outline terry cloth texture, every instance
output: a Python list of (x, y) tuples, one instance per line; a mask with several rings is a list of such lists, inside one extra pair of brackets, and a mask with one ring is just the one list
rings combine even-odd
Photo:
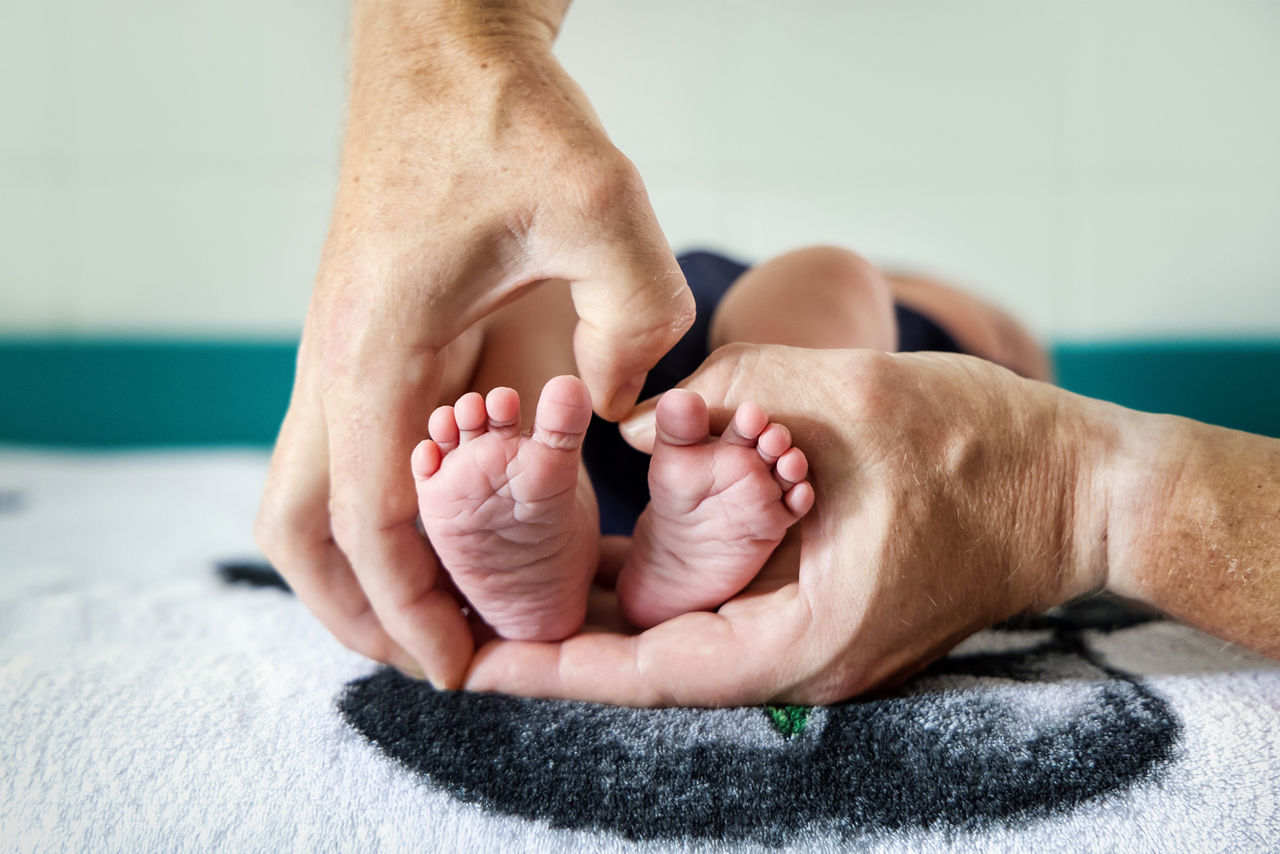
[[(695, 299), (696, 315), (694, 323), (681, 339), (650, 372), (640, 396), (641, 400), (661, 394), (692, 374), (709, 356), (709, 334), (711, 319), (719, 302), (733, 282), (749, 269), (749, 265), (713, 252), (698, 250), (681, 254), (677, 259)], [(601, 529), (604, 534), (630, 534), (640, 513), (648, 502), (648, 456), (633, 449), (622, 440), (615, 425), (593, 415), (583, 450), (583, 459), (592, 480), (600, 510)], [(900, 351), (963, 352), (952, 336), (932, 319), (906, 306), (895, 305)]]
[(0, 491), (23, 495), (0, 519), (0, 849), (22, 851), (758, 851), (1112, 850), (1255, 851), (1280, 849), (1280, 665), (1202, 634), (1101, 600), (981, 633), (892, 695), (829, 707), (650, 710), (431, 691), (342, 648), (255, 556), (249, 529), (268, 461), (260, 454), (53, 455), (0, 451)]

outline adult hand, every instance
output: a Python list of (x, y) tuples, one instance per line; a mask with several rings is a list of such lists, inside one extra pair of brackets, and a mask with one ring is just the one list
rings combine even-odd
[(567, 279), (580, 318), (573, 341), (579, 368), (600, 414), (615, 418), (631, 409), (647, 371), (693, 321), (691, 297), (632, 165), (611, 145), (585, 98), (552, 57), (550, 45), (568, 3), (562, 0), (516, 0), (479, 4), (401, 0), (357, 1), (354, 11), (351, 105), (338, 194), (300, 346), (293, 396), (279, 436), (256, 527), (257, 541), (307, 605), (344, 644), (368, 656), (429, 677), (437, 686), (458, 686), (474, 644), (457, 600), (445, 587), (429, 547), (415, 529), (417, 509), (407, 461), (438, 395), (443, 348), (475, 322), (540, 280)]
[(723, 705), (777, 701), (819, 703), (839, 700), (907, 677), (970, 633), (1025, 609), (1051, 606), (1102, 584), (1105, 519), (1097, 472), (1108, 408), (968, 357), (737, 346), (719, 350), (683, 385), (704, 395), (719, 429), (741, 401), (755, 400), (792, 431), (795, 442), (809, 457), (816, 504), (802, 524), (797, 573), (793, 555), (779, 554), (749, 589), (713, 613), (688, 613), (638, 635), (602, 632), (583, 634), (556, 645), (493, 641), (478, 652), (467, 685), (471, 688), (639, 705)]
[[(601, 631), (551, 645), (492, 641), (477, 653), (467, 687), (636, 705), (720, 705), (783, 701), (809, 704), (836, 701), (904, 679), (980, 628), (1024, 610), (1046, 608), (1099, 587), (1148, 604), (1209, 632), (1280, 659), (1280, 441), (1169, 416), (1131, 411), (1025, 379), (979, 359), (950, 355), (739, 347), (719, 349), (685, 384), (707, 398), (719, 429), (742, 400), (756, 400), (791, 431), (808, 458), (817, 501), (803, 523), (799, 555), (780, 552), (746, 591), (713, 613), (688, 613), (638, 635)], [(623, 425), (636, 446), (652, 445), (652, 430), (642, 413)]]

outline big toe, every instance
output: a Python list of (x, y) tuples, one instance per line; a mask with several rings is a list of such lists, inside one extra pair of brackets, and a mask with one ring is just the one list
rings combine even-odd
[(535, 414), (534, 439), (553, 448), (571, 450), (580, 446), (591, 417), (591, 397), (584, 383), (576, 377), (567, 375), (553, 378), (547, 382), (541, 393)]
[(695, 392), (684, 389), (670, 389), (660, 399), (656, 408), (656, 425), (658, 442), (674, 445), (690, 445), (700, 443), (709, 437), (709, 417), (706, 404), (702, 397)]

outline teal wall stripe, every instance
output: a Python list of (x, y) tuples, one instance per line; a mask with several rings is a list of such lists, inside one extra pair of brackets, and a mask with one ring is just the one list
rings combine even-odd
[(228, 445), (270, 445), (286, 409), (293, 376), (296, 342), (129, 340), (76, 340), (52, 339), (0, 340), (0, 442), (89, 447)]
[[(294, 341), (201, 341), (126, 339), (0, 338), (0, 443), (111, 448), (147, 446), (271, 445), (286, 407), (296, 351)], [(1068, 389), (1143, 410), (1174, 413), (1253, 432), (1280, 437), (1280, 340), (1254, 341), (1182, 341), (1062, 343), (1054, 348), (1061, 384)]]
[(1054, 348), (1059, 384), (1072, 391), (1144, 411), (1175, 414), (1254, 433), (1280, 437), (1280, 340), (1202, 341), (1063, 343)]

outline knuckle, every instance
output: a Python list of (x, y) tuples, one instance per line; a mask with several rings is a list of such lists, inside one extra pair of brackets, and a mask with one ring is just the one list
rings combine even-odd
[(338, 544), (346, 551), (355, 545), (366, 526), (366, 521), (364, 515), (358, 511), (352, 503), (334, 498), (329, 501), (329, 522), (333, 537)]
[(723, 406), (730, 398), (730, 390), (735, 383), (735, 379), (741, 375), (743, 362), (752, 351), (751, 345), (736, 342), (723, 345), (711, 352), (695, 374), (697, 388), (710, 403), (712, 398), (708, 395), (709, 391), (719, 398), (718, 402)]
[[(636, 292), (630, 302), (619, 315), (619, 320), (625, 322), (627, 335), (650, 344), (661, 343), (663, 353), (676, 343), (692, 325), (696, 317), (696, 308), (692, 295), (682, 282), (666, 297), (643, 291)], [(601, 342), (608, 353), (626, 359), (630, 354), (630, 348), (618, 348), (617, 330), (607, 330), (608, 338)], [(653, 354), (653, 361), (657, 362), (658, 354)]]
[(820, 706), (838, 703), (856, 696), (864, 690), (856, 680), (849, 680), (845, 682), (830, 680), (825, 680), (817, 683), (796, 688), (793, 693), (789, 694), (787, 699), (791, 702), (805, 705)]
[(718, 371), (722, 372), (731, 371), (745, 356), (752, 349), (752, 345), (740, 342), (734, 342), (720, 346), (710, 353), (704, 363), (704, 369), (711, 371)]
[(844, 399), (858, 409), (870, 414), (892, 410), (904, 387), (904, 379), (898, 363), (892, 355), (872, 350), (848, 351), (847, 358), (847, 368), (843, 372)]
[(566, 183), (578, 212), (592, 219), (608, 219), (623, 211), (631, 211), (637, 201), (645, 198), (645, 189), (639, 172), (631, 161), (614, 148), (584, 160), (572, 167)]
[[(271, 482), (267, 487), (253, 523), (253, 536), (266, 555), (274, 561), (291, 564), (303, 560), (315, 544), (329, 540), (328, 518), (324, 511), (324, 501), (292, 488), (287, 483)], [(280, 476), (273, 472), (273, 482)]]
[(673, 296), (670, 314), (669, 313), (671, 330), (676, 341), (683, 336), (692, 326), (696, 319), (696, 301), (688, 287), (682, 284)]
[[(304, 342), (307, 346), (306, 356), (315, 367), (321, 395), (329, 398), (344, 391), (351, 386), (360, 387), (373, 378), (368, 364), (377, 352), (373, 339), (376, 325), (368, 314), (349, 307), (334, 314), (333, 321), (328, 320), (308, 330), (310, 341), (304, 334)], [(300, 347), (300, 360), (304, 353)]]
[(268, 558), (274, 563), (288, 563), (290, 555), (290, 544), (296, 541), (300, 526), (291, 523), (291, 515), (285, 509), (279, 499), (272, 494), (265, 495), (254, 520), (253, 529), (254, 540)]
[(328, 520), (328, 529), (333, 540), (353, 563), (362, 563), (369, 559), (372, 552), (379, 551), (379, 544), (390, 532), (404, 524), (412, 524), (417, 517), (416, 510), (412, 513), (396, 512), (392, 505), (382, 502), (366, 505), (350, 500), (331, 503)]
[(348, 481), (337, 482), (328, 502), (328, 526), (333, 536), (344, 549), (356, 544), (368, 534), (376, 534), (416, 518), (418, 508), (415, 496), (411, 489), (406, 495), (397, 488), (405, 484), (396, 483), (394, 490), (390, 484), (372, 494), (363, 493)]
[(423, 373), (457, 332), (450, 312), (437, 310), (440, 298), (420, 282), (410, 280), (399, 273), (391, 273), (380, 278), (343, 276), (341, 282), (317, 291), (303, 331), (297, 358), (298, 376), (308, 375), (313, 371), (321, 393), (329, 395), (381, 380), (393, 365), (411, 369), (417, 374)]
[(877, 684), (871, 669), (867, 663), (845, 656), (831, 661), (808, 677), (799, 681), (787, 693), (795, 701), (810, 705), (824, 705), (841, 702), (870, 690)]
[(254, 521), (253, 528), (253, 539), (268, 558), (273, 558), (279, 547), (281, 539), (274, 519), (268, 515), (264, 505), (259, 511)]

